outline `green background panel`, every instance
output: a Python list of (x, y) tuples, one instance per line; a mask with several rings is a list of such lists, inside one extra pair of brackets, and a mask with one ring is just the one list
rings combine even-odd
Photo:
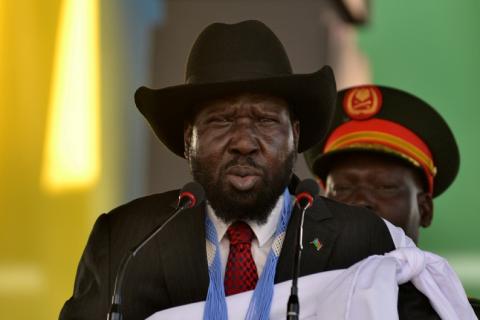
[(458, 142), (461, 156), (460, 172), (455, 182), (445, 193), (435, 200), (435, 207), (433, 223), (430, 227), (421, 231), (420, 247), (446, 257), (457, 271), (470, 295), (480, 296), (480, 204), (478, 190), (480, 155), (480, 122), (480, 91), (478, 87), (480, 83), (480, 4), (477, 0), (452, 1), (424, 0), (420, 1), (405, 0), (401, 1), (373, 1), (371, 20), (369, 25), (363, 28), (360, 33), (360, 46), (369, 58), (375, 83), (397, 87), (417, 95), (435, 107), (451, 126)]

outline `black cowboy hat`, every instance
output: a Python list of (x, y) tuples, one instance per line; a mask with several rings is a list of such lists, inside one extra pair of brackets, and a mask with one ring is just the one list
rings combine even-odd
[(184, 141), (183, 137), (184, 123), (202, 102), (231, 94), (247, 92), (271, 94), (285, 99), (289, 104), (290, 109), (300, 121), (300, 134), (298, 151), (302, 152), (321, 140), (328, 128), (333, 114), (336, 95), (335, 80), (331, 68), (327, 66), (312, 74), (293, 74), (287, 54), (282, 44), (272, 31), (261, 22), (251, 20), (233, 24), (214, 23), (208, 26), (198, 37), (192, 48), (187, 62), (185, 84), (158, 89), (150, 89), (142, 86), (135, 92), (135, 103), (142, 114), (146, 117), (158, 138), (175, 154), (184, 157)]
[(355, 90), (366, 88), (377, 90), (380, 94), (381, 107), (368, 118), (358, 120), (379, 119), (387, 120), (398, 124), (408, 129), (421, 139), (428, 147), (431, 153), (436, 170), (434, 179), (432, 196), (436, 197), (442, 193), (451, 185), (458, 173), (460, 162), (459, 150), (453, 134), (447, 123), (438, 112), (423, 100), (407, 92), (394, 88), (375, 85), (367, 85), (344, 89), (339, 92), (337, 98), (337, 105), (330, 130), (323, 141), (305, 152), (304, 156), (309, 169), (324, 182), (332, 165), (336, 160), (336, 156), (341, 154), (346, 155), (350, 152), (360, 151), (365, 152), (379, 152), (405, 160), (405, 158), (399, 157), (380, 148), (368, 147), (350, 147), (329, 152), (323, 153), (325, 144), (335, 129), (352, 120), (351, 115), (347, 114), (345, 104), (347, 95)]

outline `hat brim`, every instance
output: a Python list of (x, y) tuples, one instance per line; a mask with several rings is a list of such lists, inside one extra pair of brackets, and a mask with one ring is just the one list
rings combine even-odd
[(300, 122), (300, 134), (298, 152), (302, 152), (321, 140), (328, 130), (334, 111), (336, 95), (336, 87), (333, 72), (330, 67), (326, 66), (314, 73), (308, 74), (288, 75), (275, 77), (202, 84), (187, 84), (158, 89), (150, 89), (142, 86), (135, 92), (135, 102), (139, 110), (147, 119), (156, 135), (169, 149), (180, 157), (184, 157), (184, 123), (202, 102), (213, 99), (233, 94), (247, 92), (270, 94), (283, 98), (288, 102), (289, 106)]

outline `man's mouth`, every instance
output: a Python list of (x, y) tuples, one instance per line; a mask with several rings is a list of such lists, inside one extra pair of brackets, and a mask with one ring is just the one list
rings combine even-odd
[(234, 188), (240, 191), (247, 191), (253, 188), (260, 179), (262, 172), (259, 170), (253, 167), (245, 165), (235, 165), (228, 168), (226, 172), (226, 178), (227, 182), (231, 184)]

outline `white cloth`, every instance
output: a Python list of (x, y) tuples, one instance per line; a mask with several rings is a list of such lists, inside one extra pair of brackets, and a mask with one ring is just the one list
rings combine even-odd
[[(403, 229), (395, 226), (388, 221), (384, 219), (392, 237), (396, 248), (402, 250), (396, 250), (386, 254), (386, 256), (395, 257), (397, 264), (397, 279), (399, 284), (407, 282), (411, 280), (415, 287), (429, 298), (430, 302), (435, 310), (442, 316), (442, 319), (477, 319), (469, 303), (462, 285), (457, 275), (445, 259), (435, 254), (417, 249), (415, 243), (404, 233)], [(469, 308), (464, 308), (466, 303)]]
[[(423, 293), (428, 297), (433, 307), (442, 319), (455, 320), (477, 319), (468, 301), (460, 281), (446, 260), (434, 254), (421, 251), (406, 237), (401, 229), (389, 227), (395, 242), (397, 249), (382, 256), (371, 256), (346, 269), (324, 272), (299, 278), (300, 319), (310, 320), (319, 319), (371, 320), (384, 319), (398, 319), (397, 305), (398, 297), (398, 285), (410, 281)], [(147, 320), (178, 319), (202, 319), (204, 302), (200, 302), (157, 312)], [(271, 314), (271, 319), (285, 319), (287, 302), (290, 294), (291, 281), (275, 285)], [(253, 290), (227, 297), (228, 316), (230, 320), (244, 319)]]
[(395, 248), (416, 247), (415, 243), (406, 235), (403, 229), (394, 225), (390, 222), (387, 220), (382, 218), (386, 225), (390, 233), (395, 246)]
[[(277, 201), (275, 206), (269, 215), (265, 224), (259, 224), (255, 222), (246, 221), (252, 229), (255, 235), (251, 245), (252, 256), (256, 264), (258, 276), (260, 277), (266, 262), (266, 260), (272, 246), (274, 239), (274, 235), (280, 218), (283, 202), (283, 195), (281, 195)], [(221, 268), (223, 280), (229, 252), (230, 243), (226, 232), (230, 224), (226, 224), (224, 221), (217, 217), (210, 205), (207, 204), (207, 213), (216, 230), (219, 243)]]

